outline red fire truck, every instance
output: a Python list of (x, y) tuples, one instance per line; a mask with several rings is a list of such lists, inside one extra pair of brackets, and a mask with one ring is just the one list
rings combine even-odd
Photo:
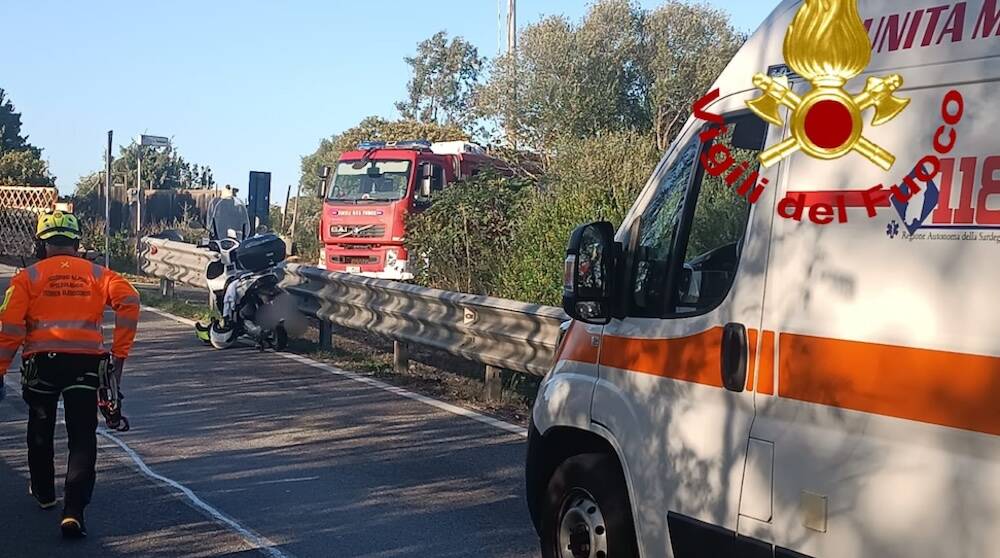
[(432, 143), (420, 140), (400, 142), (362, 142), (356, 150), (342, 153), (332, 177), (329, 168), (324, 168), (320, 190), (324, 200), (319, 233), (322, 244), (319, 266), (328, 270), (396, 280), (408, 280), (414, 278), (410, 260), (404, 245), (406, 216), (412, 212), (419, 212), (429, 206), (435, 195), (447, 185), (476, 174), (478, 170), (495, 162), (480, 146), (462, 141)]

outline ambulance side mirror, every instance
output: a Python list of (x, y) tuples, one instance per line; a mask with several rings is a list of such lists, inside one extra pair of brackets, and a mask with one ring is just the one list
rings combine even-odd
[(616, 271), (621, 257), (622, 247), (614, 241), (614, 226), (608, 222), (598, 222), (579, 226), (572, 234), (566, 253), (564, 268), (563, 308), (567, 314), (579, 321), (592, 324), (607, 324), (611, 317), (611, 304), (614, 293), (613, 279), (618, 275)]

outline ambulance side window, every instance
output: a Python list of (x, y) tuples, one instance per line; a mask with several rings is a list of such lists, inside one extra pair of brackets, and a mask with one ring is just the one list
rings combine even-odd
[(661, 178), (654, 195), (641, 218), (639, 231), (633, 248), (633, 265), (629, 315), (640, 317), (661, 317), (667, 305), (667, 282), (672, 250), (680, 224), (684, 202), (695, 166), (698, 142), (695, 138), (681, 153)]
[[(640, 218), (638, 230), (633, 232), (630, 244), (631, 276), (628, 316), (666, 318), (693, 315), (710, 311), (726, 298), (735, 279), (750, 213), (749, 198), (757, 184), (754, 178), (759, 166), (757, 158), (763, 146), (767, 128), (766, 123), (749, 113), (726, 117), (727, 130), (701, 144), (695, 137), (662, 176), (652, 199)], [(701, 160), (713, 153), (724, 163), (715, 167), (713, 175), (706, 171)], [(747, 189), (740, 193), (745, 180)]]
[[(722, 302), (727, 295), (735, 279), (749, 217), (750, 205), (747, 196), (738, 192), (744, 180), (738, 180), (731, 185), (724, 180), (729, 171), (716, 177), (702, 170), (691, 191), (691, 197), (697, 196), (693, 216), (687, 237), (682, 269), (678, 275), (676, 315), (707, 312)], [(731, 121), (728, 131), (703, 146), (702, 153), (707, 153), (716, 145), (724, 145), (731, 157), (732, 162), (727, 164), (727, 170), (746, 165), (741, 177), (750, 178), (759, 168), (758, 157), (767, 127), (756, 116), (748, 115)], [(744, 137), (740, 138), (743, 148), (733, 144), (733, 129), (740, 129)], [(746, 182), (748, 195), (757, 185), (757, 181)], [(756, 149), (746, 147), (746, 143), (755, 144)], [(748, 129), (753, 137), (745, 137)]]

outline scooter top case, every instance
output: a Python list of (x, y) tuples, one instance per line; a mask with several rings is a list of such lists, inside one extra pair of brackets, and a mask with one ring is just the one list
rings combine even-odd
[(273, 267), (284, 260), (286, 256), (286, 246), (283, 240), (274, 234), (265, 234), (250, 238), (242, 242), (236, 250), (236, 257), (239, 267), (252, 272), (258, 272)]

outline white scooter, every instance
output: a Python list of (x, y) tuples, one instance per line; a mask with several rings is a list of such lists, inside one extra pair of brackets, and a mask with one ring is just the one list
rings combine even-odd
[(278, 286), (279, 278), (273, 267), (285, 259), (286, 249), (284, 242), (276, 235), (266, 234), (246, 238), (249, 228), (245, 207), (237, 198), (230, 196), (219, 200), (209, 211), (209, 228), (212, 238), (202, 246), (219, 254), (219, 259), (210, 263), (206, 270), (206, 280), (215, 307), (222, 319), (214, 317), (209, 325), (199, 323), (195, 326), (199, 339), (218, 349), (229, 348), (243, 335), (253, 340), (261, 350), (269, 348), (282, 351), (288, 344), (286, 320), (297, 312), (293, 298)]

